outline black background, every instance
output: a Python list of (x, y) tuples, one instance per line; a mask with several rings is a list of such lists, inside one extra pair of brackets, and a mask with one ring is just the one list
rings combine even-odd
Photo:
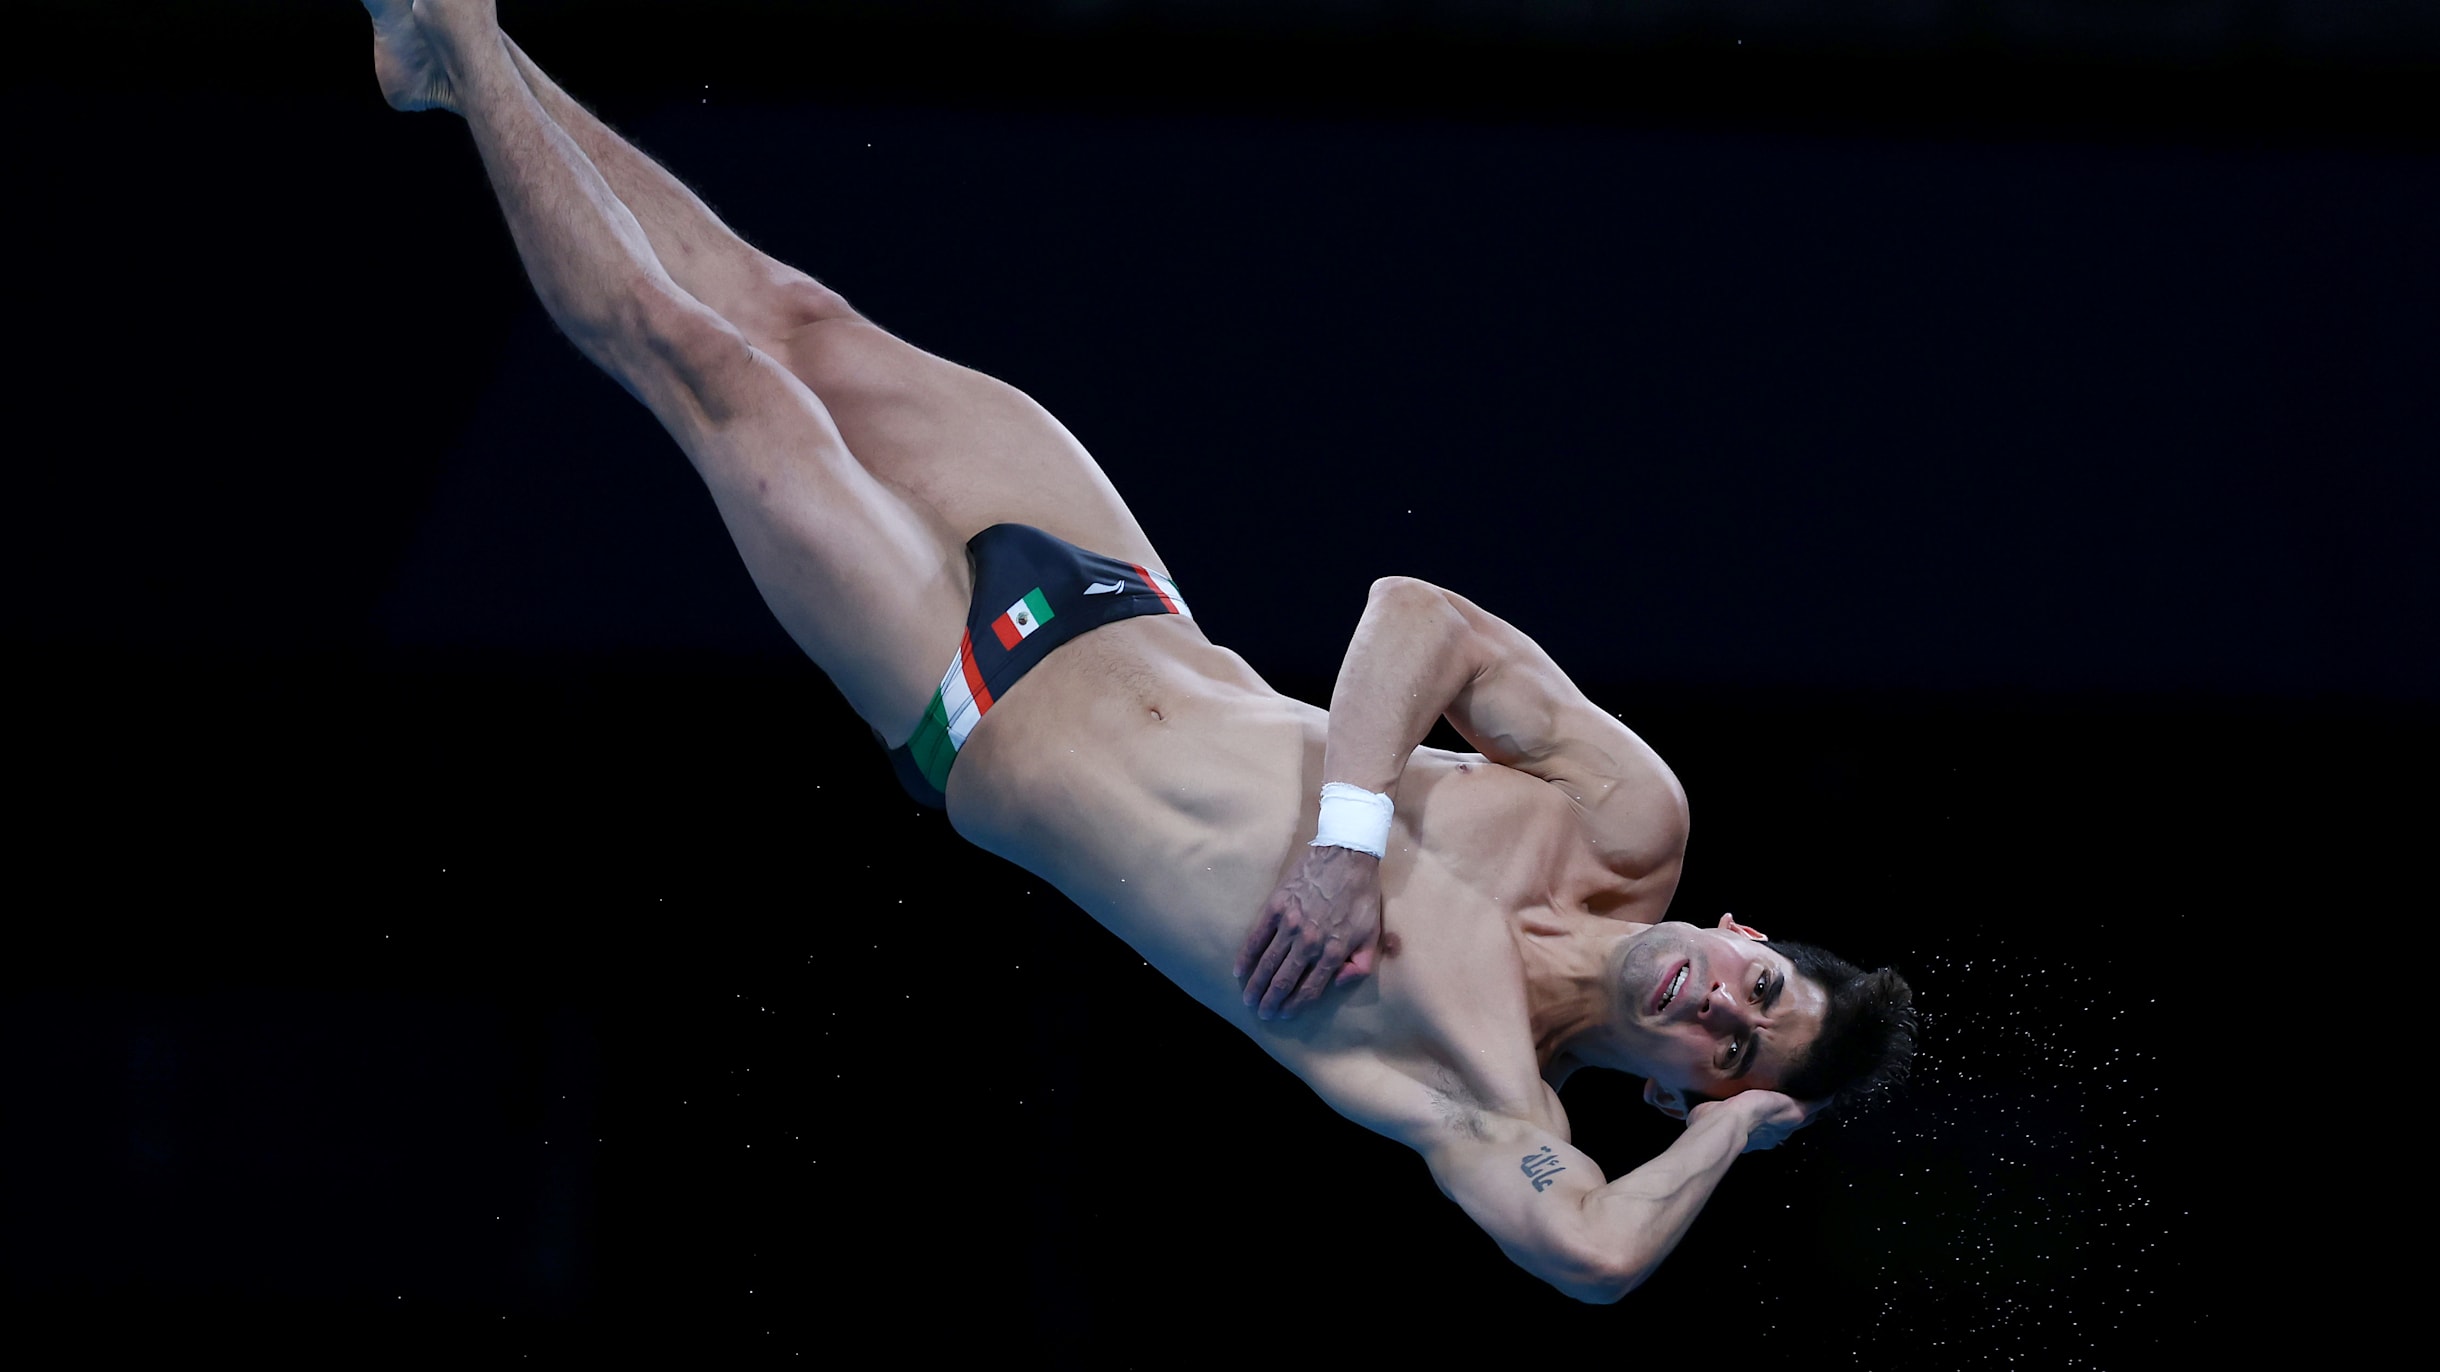
[[(804, 1363), (878, 1336), (905, 1350), (1119, 1365), (1408, 1357), (1824, 1357), (1842, 1366), (2148, 1366), (2251, 1328), (2258, 1283), (2310, 1288), (2327, 1255), (2268, 1235), (2378, 1208), (2377, 1091), (2420, 1051), (2375, 1023), (2412, 990), (2392, 955), (2431, 748), (2436, 275), (2431, 22), (2403, 6), (1946, 6), (1637, 15), (1419, 5), (512, 5), (506, 20), (540, 62), (765, 246), (917, 343), (1026, 386), (1095, 449), (1214, 636), (1291, 694), (1322, 702), (1371, 578), (1402, 571), (1455, 587), (1521, 626), (1671, 760), (1696, 815), (1679, 916), (1740, 918), (1906, 971), (1928, 1015), (1918, 1080), (1891, 1108), (1741, 1162), (1660, 1275), (1619, 1308), (1574, 1307), (1505, 1262), (1402, 1150), (1341, 1121), (1049, 890), (902, 800), (862, 727), (770, 621), (675, 447), (539, 313), (458, 121), (383, 108), (353, 6), (30, 8), (9, 90), (12, 377), (13, 904), (0, 974), (0, 1277), (16, 1329), (101, 1344), (511, 1360), (613, 1351)], [(1625, 1083), (1583, 1080), (1566, 1097), (1582, 1144), (1618, 1172), (1667, 1142)]]

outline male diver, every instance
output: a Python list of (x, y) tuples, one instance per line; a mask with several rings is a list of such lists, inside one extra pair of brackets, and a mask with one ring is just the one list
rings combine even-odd
[[(1635, 733), (1588, 701), (1530, 638), (1458, 595), (1405, 577), (1375, 583), (1325, 712), (1272, 691), (1239, 656), (1205, 638), (1169, 568), (1095, 462), (1058, 421), (1018, 390), (893, 338), (816, 280), (749, 247), (683, 186), (572, 101), (498, 29), (494, 0), (368, 0), (382, 93), (398, 109), (450, 108), (465, 118), (540, 302), (577, 348), (653, 411), (699, 472), (769, 608), (891, 750), (903, 780), (973, 842), (1042, 876), (1353, 1120), (1420, 1151), (1440, 1186), (1523, 1267), (1577, 1299), (1612, 1302), (1637, 1286), (1673, 1248), (1739, 1153), (1773, 1146), (1819, 1111), (1869, 1093), (1906, 1063), (1914, 1034), (1905, 983), (1722, 919), (1713, 928), (1663, 920), (1680, 875), (1688, 808), (1675, 776)], [(1687, 1123), (1667, 1151), (1613, 1181), (1573, 1146), (1555, 1087), (1580, 1065), (1643, 1076), (1648, 1099)], [(1477, 753), (1419, 746), (1444, 714)]]

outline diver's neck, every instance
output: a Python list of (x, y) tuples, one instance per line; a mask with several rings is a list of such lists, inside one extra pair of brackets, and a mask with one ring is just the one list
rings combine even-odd
[(1616, 1029), (1620, 1010), (1619, 971), (1627, 950), (1649, 927), (1586, 915), (1539, 909), (1518, 925), (1520, 952), (1525, 969), (1529, 1012), (1538, 1064), (1547, 1067), (1564, 1057), (1579, 1065), (1635, 1071), (1622, 1057)]

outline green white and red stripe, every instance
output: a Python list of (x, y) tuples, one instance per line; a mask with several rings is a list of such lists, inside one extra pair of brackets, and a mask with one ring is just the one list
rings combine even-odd
[[(953, 762), (974, 727), (995, 702), (976, 659), (973, 633), (969, 630), (961, 634), (959, 646), (907, 748), (920, 771), (933, 788), (944, 793)], [(1056, 616), (1040, 587), (1036, 587), (1011, 605), (991, 623), (991, 629), (1003, 650), (1011, 651)], [(1161, 602), (1165, 611), (1191, 618), (1191, 612), (1172, 580), (1139, 564), (1124, 563)], [(1117, 588), (1096, 582), (1104, 590)]]
[(971, 631), (961, 634), (959, 649), (908, 745), (917, 766), (935, 789), (944, 792), (951, 765), (974, 726), (995, 703), (975, 660)]
[(1139, 564), (1129, 564), (1159, 596), (1168, 612), (1192, 618), (1192, 615), (1172, 580)]
[(1040, 587), (1036, 587), (1010, 606), (990, 625), (1004, 649), (1011, 649), (1054, 617), (1053, 613)]

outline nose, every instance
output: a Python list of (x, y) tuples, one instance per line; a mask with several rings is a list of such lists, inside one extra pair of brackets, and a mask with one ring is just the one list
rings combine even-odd
[(1724, 984), (1715, 982), (1696, 1010), (1697, 1016), (1706, 1026), (1720, 1033), (1742, 1032), (1752, 1027), (1753, 1021), (1750, 1007)]

